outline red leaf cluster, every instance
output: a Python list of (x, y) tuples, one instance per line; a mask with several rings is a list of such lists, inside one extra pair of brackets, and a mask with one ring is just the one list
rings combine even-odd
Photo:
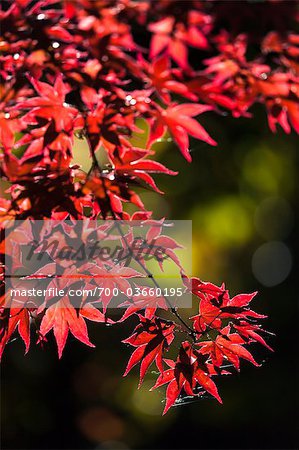
[[(180, 402), (180, 397), (199, 397), (206, 394), (213, 395), (221, 404), (222, 402), (212, 377), (231, 373), (230, 368), (240, 369), (240, 359), (244, 359), (257, 366), (259, 365), (245, 346), (254, 343), (259, 343), (272, 350), (259, 333), (265, 332), (256, 321), (265, 317), (249, 309), (249, 304), (256, 294), (243, 294), (230, 298), (229, 293), (224, 286), (219, 287), (210, 283), (206, 283), (196, 279), (189, 279), (184, 276), (184, 282), (187, 287), (198, 299), (199, 314), (190, 318), (193, 323), (193, 331), (185, 321), (183, 328), (192, 339), (181, 343), (178, 357), (175, 361), (162, 357), (164, 350), (168, 350), (169, 342), (173, 340), (173, 329), (168, 324), (169, 333), (162, 330), (161, 326), (157, 326), (156, 317), (150, 320), (140, 316), (141, 323), (137, 327), (133, 336), (123, 342), (137, 347), (129, 361), (125, 376), (137, 362), (141, 362), (140, 377), (140, 384), (143, 379), (146, 371), (155, 358), (157, 367), (160, 373), (153, 389), (160, 387), (167, 384), (164, 414), (173, 405)], [(176, 324), (177, 328), (182, 328), (182, 324)], [(151, 333), (145, 332), (146, 328), (150, 329)]]
[[(1, 116), (2, 176), (14, 184), (11, 194), (11, 213), (27, 217), (52, 217), (63, 212), (79, 218), (91, 211), (107, 215), (111, 206), (117, 217), (123, 214), (122, 202), (130, 202), (143, 209), (143, 203), (133, 189), (137, 185), (158, 189), (150, 173), (175, 174), (158, 164), (143, 158), (152, 155), (131, 147), (130, 136), (137, 131), (136, 119), (144, 119), (148, 126), (148, 149), (168, 131), (186, 159), (190, 162), (189, 135), (212, 145), (217, 144), (195, 117), (207, 111), (229, 110), (235, 118), (241, 115), (250, 116), (250, 107), (256, 103), (265, 104), (270, 128), (274, 131), (278, 124), (288, 133), (292, 126), (297, 133), (299, 128), (298, 83), (298, 34), (294, 31), (296, 18), (295, 3), (266, 1), (263, 5), (236, 5), (227, 8), (236, 9), (234, 20), (224, 12), (221, 2), (178, 1), (174, 4), (167, 0), (152, 3), (122, 0), (44, 1), (2, 1), (1, 19)], [(76, 166), (70, 166), (74, 136), (78, 133), (88, 141), (92, 159), (90, 172), (86, 173)], [(246, 20), (254, 11), (267, 15), (267, 24), (263, 23), (254, 38), (250, 30), (246, 31)], [(100, 151), (107, 153), (107, 165), (98, 168), (98, 155)], [(34, 192), (33, 184), (44, 184), (40, 192)], [(141, 29), (148, 34), (148, 39), (134, 32)], [(50, 205), (42, 210), (40, 197)], [(57, 191), (53, 184), (61, 186)]]
[[(151, 213), (145, 210), (141, 197), (142, 188), (161, 192), (155, 181), (156, 174), (177, 175), (154, 159), (158, 142), (168, 134), (187, 161), (191, 161), (190, 139), (194, 138), (212, 146), (216, 146), (212, 130), (207, 131), (196, 118), (204, 113), (251, 117), (255, 104), (264, 105), (270, 128), (274, 133), (279, 125), (286, 133), (299, 132), (299, 46), (297, 2), (266, 0), (262, 2), (214, 2), (161, 0), (155, 2), (127, 0), (2, 0), (0, 14), (1, 37), (0, 42), (0, 175), (9, 185), (5, 198), (0, 199), (0, 221), (6, 223), (7, 219), (101, 219), (150, 220)], [(126, 373), (137, 363), (141, 365), (140, 382), (154, 360), (160, 373), (155, 388), (168, 383), (165, 412), (183, 395), (199, 396), (206, 392), (220, 400), (212, 376), (228, 372), (223, 367), (225, 361), (239, 370), (240, 357), (256, 364), (245, 345), (257, 342), (267, 347), (258, 320), (264, 317), (248, 308), (254, 295), (237, 295), (231, 299), (226, 288), (186, 277), (175, 252), (179, 245), (160, 234), (162, 230), (156, 226), (146, 239), (157, 239), (182, 272), (184, 285), (198, 300), (198, 314), (192, 317), (190, 324), (183, 320), (175, 308), (170, 308), (163, 295), (152, 302), (147, 292), (141, 297), (130, 296), (122, 305), (127, 308), (120, 321), (134, 316), (139, 322), (132, 336), (124, 342), (136, 348), (129, 362)], [(1, 265), (0, 353), (17, 329), (28, 351), (30, 339), (30, 323), (37, 323), (38, 342), (44, 342), (48, 333), (53, 329), (60, 357), (69, 333), (90, 346), (85, 319), (101, 322), (107, 321), (106, 310), (111, 301), (111, 295), (101, 297), (102, 312), (93, 307), (75, 309), (66, 296), (43, 308), (22, 308), (12, 302), (10, 309), (4, 306), (4, 261)], [(129, 267), (109, 264), (104, 267), (80, 267), (80, 271), (92, 271), (100, 276), (107, 270), (119, 278), (104, 279), (100, 284), (111, 288), (128, 283)], [(84, 139), (88, 144), (90, 160), (89, 170), (85, 171), (73, 161), (73, 145), (76, 138)], [(171, 346), (176, 330), (183, 331), (189, 340), (181, 344), (178, 359), (164, 359), (163, 353)], [(145, 132), (145, 149), (132, 144), (132, 137)], [(171, 309), (173, 323), (162, 319), (159, 310)], [(122, 245), (126, 250), (132, 241), (132, 235), (121, 236)], [(124, 206), (130, 201), (138, 210), (130, 217)], [(1, 236), (1, 258), (5, 252), (4, 240)], [(249, 24), (257, 20), (259, 25), (253, 31)], [(141, 258), (144, 275), (150, 276)]]

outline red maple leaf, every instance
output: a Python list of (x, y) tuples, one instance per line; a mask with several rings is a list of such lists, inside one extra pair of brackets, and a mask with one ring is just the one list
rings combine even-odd
[(205, 24), (207, 16), (196, 11), (188, 11), (187, 24), (180, 22), (175, 23), (175, 18), (170, 16), (164, 18), (157, 22), (150, 24), (148, 28), (150, 31), (154, 33), (150, 45), (150, 59), (158, 55), (162, 52), (169, 56), (183, 69), (189, 69), (188, 56), (188, 46), (193, 46), (202, 49), (207, 49), (209, 45), (206, 37), (202, 30), (207, 31)]
[(47, 308), (41, 322), (39, 331), (40, 333), (40, 342), (44, 338), (51, 329), (53, 329), (54, 335), (57, 343), (59, 359), (61, 358), (69, 332), (77, 339), (91, 347), (95, 346), (90, 342), (84, 317), (88, 318), (90, 320), (98, 322), (106, 322), (105, 316), (90, 305), (87, 305), (82, 309), (78, 311), (72, 306), (67, 296), (66, 296)]
[(140, 376), (139, 387), (142, 383), (145, 375), (151, 364), (155, 361), (157, 366), (158, 370), (163, 371), (163, 366), (162, 357), (163, 353), (170, 345), (174, 338), (174, 331), (175, 325), (171, 322), (156, 317), (151, 320), (140, 315), (138, 315), (140, 323), (135, 329), (133, 334), (128, 338), (123, 341), (123, 342), (131, 345), (136, 348), (130, 358), (125, 371), (124, 376), (125, 376), (130, 372), (132, 368), (140, 362), (141, 363), (140, 370)]
[(230, 298), (229, 294), (224, 285), (219, 287), (211, 283), (205, 283), (196, 278), (188, 279), (183, 276), (184, 284), (200, 299), (199, 306), (199, 314), (192, 317), (194, 328), (199, 335), (205, 332), (205, 330), (211, 328), (218, 329), (222, 326), (223, 320), (228, 319), (236, 320), (243, 319), (254, 319), (265, 318), (266, 316), (257, 313), (249, 308), (249, 304), (256, 295), (256, 292), (251, 294), (240, 294)]
[(171, 98), (170, 93), (173, 93), (181, 95), (191, 100), (197, 100), (197, 96), (192, 93), (187, 86), (187, 85), (180, 81), (180, 71), (176, 69), (171, 68), (171, 64), (169, 59), (166, 55), (162, 55), (154, 60), (150, 65), (147, 61), (140, 57), (140, 60), (142, 65), (148, 74), (149, 79), (151, 83), (155, 89), (162, 100), (167, 104), (171, 102)]
[(139, 180), (143, 181), (157, 192), (162, 193), (158, 188), (155, 183), (150, 173), (157, 173), (171, 175), (175, 175), (178, 173), (168, 169), (162, 164), (156, 161), (145, 159), (151, 152), (141, 149), (137, 148), (131, 148), (123, 151), (120, 157), (111, 158), (115, 167), (116, 173), (120, 176), (124, 176), (128, 177), (128, 182), (131, 178), (132, 181)]
[(16, 307), (9, 308), (5, 307), (0, 309), (0, 322), (1, 326), (0, 331), (0, 359), (1, 359), (5, 346), (9, 341), (15, 330), (18, 329), (19, 334), (25, 344), (25, 352), (27, 353), (29, 349), (30, 343), (30, 313), (29, 309), (25, 308), (14, 308)]
[(53, 86), (44, 82), (38, 81), (33, 78), (29, 79), (39, 96), (37, 97), (33, 97), (18, 103), (18, 109), (29, 109), (31, 110), (22, 117), (23, 122), (27, 124), (36, 124), (38, 117), (54, 121), (57, 133), (62, 131), (70, 132), (74, 127), (74, 121), (78, 114), (78, 110), (75, 108), (65, 103), (65, 97), (69, 90), (69, 89), (63, 81), (61, 75), (58, 75)]
[(240, 370), (240, 357), (247, 360), (256, 366), (260, 366), (254, 359), (250, 352), (243, 346), (246, 342), (239, 334), (235, 333), (230, 333), (230, 326), (227, 326), (221, 330), (220, 329), (220, 334), (216, 337), (215, 341), (204, 341), (197, 344), (200, 348), (200, 352), (204, 355), (209, 355), (214, 366), (219, 368), (222, 366), (224, 359), (225, 359), (232, 363), (237, 370)]
[(181, 393), (185, 392), (186, 395), (194, 397), (202, 395), (204, 391), (196, 391), (197, 387), (201, 388), (216, 398), (221, 403), (223, 403), (218, 393), (217, 387), (211, 378), (209, 372), (209, 368), (205, 364), (201, 354), (196, 350), (194, 350), (189, 342), (186, 341), (181, 344), (179, 355), (176, 361), (166, 360), (166, 363), (171, 367), (161, 373), (152, 389), (157, 388), (165, 384), (168, 384), (166, 391), (166, 402), (163, 414), (167, 412), (171, 406), (173, 406)]
[(189, 146), (189, 135), (204, 141), (211, 145), (215, 146), (216, 142), (211, 138), (207, 132), (193, 117), (198, 115), (204, 112), (212, 110), (213, 106), (189, 103), (178, 105), (174, 104), (163, 110), (160, 107), (155, 119), (149, 121), (151, 129), (151, 132), (148, 145), (164, 135), (166, 129), (168, 129), (184, 157), (190, 162), (192, 158), (191, 158)]
[(237, 322), (233, 324), (233, 327), (235, 331), (244, 339), (246, 339), (249, 343), (252, 342), (258, 342), (263, 345), (268, 349), (272, 352), (273, 350), (258, 333), (266, 331), (261, 328), (261, 325), (257, 324), (248, 323), (247, 321), (241, 320)]

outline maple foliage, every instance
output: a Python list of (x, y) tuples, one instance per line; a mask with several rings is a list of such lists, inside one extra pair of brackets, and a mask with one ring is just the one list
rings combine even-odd
[[(270, 130), (274, 133), (280, 126), (285, 133), (299, 132), (299, 46), (297, 2), (266, 0), (260, 4), (233, 2), (226, 10), (222, 1), (202, 2), (197, 0), (179, 1), (163, 0), (156, 2), (125, 0), (13, 0), (2, 0), (0, 14), (1, 37), (0, 42), (0, 175), (10, 185), (4, 198), (0, 199), (0, 221), (7, 229), (11, 221), (44, 219), (73, 221), (81, 218), (85, 224), (78, 232), (84, 243), (95, 230), (89, 227), (89, 219), (140, 221), (150, 225), (143, 247), (130, 249), (130, 257), (139, 261), (138, 271), (112, 261), (80, 264), (76, 269), (89, 287), (103, 287), (104, 293), (93, 303), (87, 303), (86, 298), (75, 308), (68, 296), (48, 298), (42, 306), (30, 302), (22, 307), (12, 297), (8, 308), (4, 290), (10, 282), (5, 276), (13, 248), (5, 248), (5, 234), (1, 233), (0, 324), (0, 354), (16, 332), (20, 335), (28, 352), (34, 327), (38, 344), (45, 344), (49, 333), (53, 331), (61, 358), (69, 334), (91, 347), (85, 320), (113, 324), (106, 312), (113, 299), (112, 290), (117, 287), (128, 292), (136, 276), (152, 278), (144, 258), (151, 240), (164, 251), (154, 254), (162, 271), (164, 257), (170, 258), (180, 271), (184, 288), (194, 296), (198, 313), (186, 321), (163, 295), (152, 298), (149, 287), (143, 289), (142, 296), (127, 295), (120, 306), (125, 309), (118, 323), (134, 317), (137, 323), (134, 333), (123, 342), (135, 348), (124, 374), (140, 363), (140, 385), (153, 362), (159, 373), (155, 388), (167, 384), (165, 412), (185, 396), (194, 397), (210, 395), (221, 401), (213, 377), (230, 373), (231, 368), (240, 369), (240, 358), (258, 366), (247, 346), (256, 342), (271, 350), (259, 321), (265, 317), (249, 308), (255, 294), (242, 294), (231, 297), (224, 285), (218, 286), (187, 276), (176, 253), (180, 245), (162, 233), (162, 220), (153, 220), (142, 202), (142, 188), (161, 193), (156, 181), (161, 175), (177, 175), (174, 171), (155, 160), (155, 144), (168, 133), (183, 157), (191, 163), (190, 138), (199, 139), (209, 148), (217, 145), (212, 131), (200, 123), (202, 114), (230, 114), (234, 117), (251, 117), (257, 104), (264, 108)], [(73, 159), (74, 140), (79, 137), (87, 141), (91, 167), (85, 172)], [(177, 335), (183, 336), (177, 359), (165, 358), (165, 352), (174, 347)], [(128, 251), (135, 237), (130, 230), (120, 236), (121, 247)], [(246, 27), (251, 14), (259, 18), (259, 30), (254, 32)], [(145, 132), (145, 149), (132, 144), (132, 137)], [(60, 264), (69, 274), (68, 286), (74, 285), (72, 268)], [(137, 211), (131, 215), (125, 210), (128, 202), (134, 204)], [(59, 227), (50, 232), (58, 234), (61, 244), (64, 240)], [(102, 239), (106, 237), (108, 226), (98, 230)], [(48, 277), (51, 266), (45, 267), (43, 276)]]
[(169, 347), (175, 337), (173, 331), (175, 325), (171, 322), (169, 323), (159, 318), (155, 318), (151, 320), (139, 315), (140, 324), (136, 327), (132, 336), (123, 341), (123, 342), (138, 348), (133, 353), (128, 363), (124, 376), (128, 374), (131, 369), (141, 361), (140, 372), (140, 384), (141, 384), (150, 365), (155, 361), (158, 369), (163, 371), (163, 364), (162, 359), (163, 351)]
[(165, 363), (171, 368), (164, 371), (162, 371), (155, 384), (153, 389), (157, 388), (165, 384), (169, 383), (166, 392), (166, 404), (164, 410), (164, 415), (168, 410), (176, 401), (183, 389), (188, 396), (200, 396), (206, 391), (214, 397), (221, 403), (223, 403), (218, 393), (217, 388), (210, 375), (209, 368), (201, 354), (196, 350), (194, 350), (189, 342), (185, 341), (181, 345), (178, 358), (175, 362), (171, 360), (165, 360)]

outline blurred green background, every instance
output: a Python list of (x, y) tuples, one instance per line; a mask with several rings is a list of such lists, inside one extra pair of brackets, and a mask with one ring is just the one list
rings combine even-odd
[[(170, 168), (179, 171), (178, 177), (156, 176), (157, 184), (166, 193), (163, 197), (146, 190), (143, 196), (146, 207), (154, 212), (154, 218), (193, 219), (193, 275), (218, 284), (225, 281), (231, 293), (259, 291), (253, 307), (258, 311), (270, 315), (264, 326), (277, 335), (269, 340), (275, 350), (274, 354), (262, 349), (254, 349), (257, 360), (264, 363), (259, 369), (243, 362), (240, 373), (219, 380), (218, 385), (224, 404), (220, 405), (214, 400), (200, 400), (173, 408), (166, 416), (162, 417), (164, 390), (148, 392), (153, 383), (150, 374), (141, 389), (137, 390), (138, 370), (133, 371), (127, 378), (121, 378), (131, 350), (119, 342), (131, 333), (134, 319), (125, 324), (107, 328), (101, 325), (89, 323), (90, 337), (97, 349), (91, 349), (69, 337), (62, 361), (58, 361), (56, 347), (52, 336), (45, 350), (34, 347), (24, 358), (22, 343), (17, 339), (8, 345), (2, 363), (1, 408), (2, 447), (9, 449), (219, 449), (265, 449), (298, 448), (296, 391), (298, 343), (296, 323), (298, 298), (297, 282), (298, 274), (297, 250), (298, 178), (298, 136), (280, 133), (273, 135), (269, 132), (264, 111), (256, 108), (253, 119), (233, 119), (208, 113), (200, 117), (200, 121), (218, 142), (218, 147), (214, 148), (197, 141), (191, 141), (193, 164), (188, 164), (171, 141), (166, 139), (156, 145), (158, 159)], [(76, 154), (84, 165), (86, 158), (81, 140), (76, 146)]]

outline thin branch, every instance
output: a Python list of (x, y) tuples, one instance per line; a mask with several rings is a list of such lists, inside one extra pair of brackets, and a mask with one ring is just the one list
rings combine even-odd
[[(117, 218), (115, 213), (109, 201), (110, 208), (111, 213), (114, 221), (119, 232), (126, 245), (131, 257), (136, 261), (150, 279), (151, 279), (155, 286), (163, 292), (159, 284), (153, 275), (142, 262), (136, 257), (132, 251), (122, 230), (119, 224), (119, 219)], [(196, 333), (185, 321), (178, 313), (176, 309), (170, 302), (168, 298), (163, 293), (162, 295), (164, 299), (170, 308), (171, 311), (186, 329), (189, 336), (191, 336), (194, 341), (196, 341)], [(101, 168), (99, 164), (94, 151), (87, 136), (87, 140), (92, 158), (93, 162), (93, 168), (97, 168), (101, 173)], [(106, 197), (109, 200), (109, 197), (104, 177), (103, 176), (102, 182), (103, 180), (103, 186)]]

